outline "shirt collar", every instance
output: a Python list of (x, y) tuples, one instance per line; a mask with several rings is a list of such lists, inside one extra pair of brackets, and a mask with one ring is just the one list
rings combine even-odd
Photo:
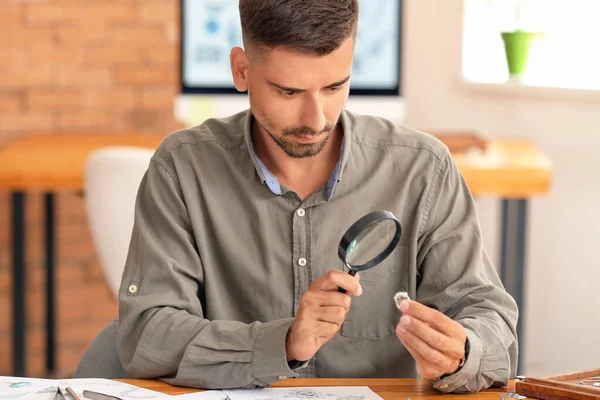
[[(251, 134), (253, 118), (252, 112), (248, 110), (245, 122), (244, 131), (245, 140), (249, 153), (251, 159), (255, 167), (257, 173), (263, 184), (266, 183), (271, 192), (277, 195), (282, 195), (282, 190), (281, 185), (275, 175), (271, 172), (257, 155), (253, 147)], [(341, 180), (342, 173), (350, 155), (351, 131), (351, 123), (345, 110), (341, 112), (340, 120), (343, 132), (343, 138), (341, 148), (340, 157), (327, 183), (327, 194), (328, 200), (331, 200), (335, 187)]]

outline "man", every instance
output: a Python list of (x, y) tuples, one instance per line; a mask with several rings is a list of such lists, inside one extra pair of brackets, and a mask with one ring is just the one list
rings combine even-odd
[[(205, 388), (260, 387), (288, 377), (411, 377), (418, 373), (442, 392), (475, 392), (493, 385), (505, 385), (515, 370), (517, 305), (503, 288), (483, 246), (475, 208), (470, 192), (446, 148), (434, 138), (374, 117), (358, 116), (343, 110), (348, 94), (358, 14), (357, 0), (240, 0), (240, 9), (245, 51), (236, 47), (230, 54), (235, 88), (249, 93), (251, 110), (223, 120), (211, 119), (200, 126), (171, 134), (159, 147), (140, 186), (131, 244), (120, 291), (120, 330), (116, 346), (125, 369), (132, 377), (159, 378), (174, 384)], [(350, 224), (370, 211), (391, 210), (404, 225), (401, 244), (383, 263), (354, 277), (347, 274), (337, 256), (337, 244)], [(401, 314), (391, 299), (397, 291), (406, 291), (414, 301), (403, 301)]]

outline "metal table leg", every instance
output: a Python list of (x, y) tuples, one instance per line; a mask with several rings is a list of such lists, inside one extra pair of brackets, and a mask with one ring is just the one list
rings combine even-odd
[(26, 326), (25, 289), (26, 272), (25, 269), (25, 225), (24, 216), (25, 194), (21, 192), (14, 192), (11, 199), (12, 233), (12, 252), (13, 274), (13, 376), (25, 376), (26, 368)]
[(525, 262), (527, 207), (528, 203), (527, 199), (502, 199), (502, 206), (501, 258), (501, 267), (500, 272), (501, 278), (506, 289), (514, 298), (519, 309), (519, 319), (517, 327), (517, 334), (519, 342), (518, 373), (522, 375), (524, 347), (523, 333), (524, 311), (524, 296)]
[(49, 192), (45, 194), (45, 240), (46, 262), (46, 369), (47, 375), (52, 374), (56, 368), (55, 345), (55, 215), (54, 208), (55, 202), (54, 194)]

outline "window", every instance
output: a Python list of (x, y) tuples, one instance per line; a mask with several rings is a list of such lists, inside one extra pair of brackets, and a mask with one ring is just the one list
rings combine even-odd
[(465, 8), (463, 36), (463, 76), (467, 81), (490, 83), (506, 83), (509, 78), (503, 43), (499, 32), (513, 30), (518, 27), (524, 30), (544, 32), (544, 36), (533, 45), (530, 55), (528, 68), (520, 83), (528, 85), (580, 89), (600, 90), (600, 25), (597, 21), (600, 14), (600, 0), (524, 0), (518, 23), (515, 14), (515, 0), (465, 0)]

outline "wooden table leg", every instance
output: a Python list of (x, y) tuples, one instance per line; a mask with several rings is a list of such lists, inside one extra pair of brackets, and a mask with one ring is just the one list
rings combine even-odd
[(501, 279), (508, 293), (512, 295), (516, 302), (519, 309), (519, 319), (517, 327), (517, 333), (519, 345), (518, 374), (523, 374), (523, 366), (524, 342), (523, 327), (525, 312), (524, 305), (524, 288), (525, 270), (526, 228), (528, 199), (502, 199), (502, 206), (501, 256), (500, 274)]
[(55, 233), (55, 200), (54, 193), (49, 192), (45, 194), (45, 236), (46, 266), (46, 372), (49, 377), (56, 368), (56, 345), (55, 334), (56, 330), (55, 323)]
[(12, 232), (13, 302), (13, 376), (25, 376), (26, 370), (26, 330), (25, 283), (26, 279), (25, 262), (25, 220), (24, 216), (25, 198), (25, 194), (21, 192), (13, 192), (11, 200)]

